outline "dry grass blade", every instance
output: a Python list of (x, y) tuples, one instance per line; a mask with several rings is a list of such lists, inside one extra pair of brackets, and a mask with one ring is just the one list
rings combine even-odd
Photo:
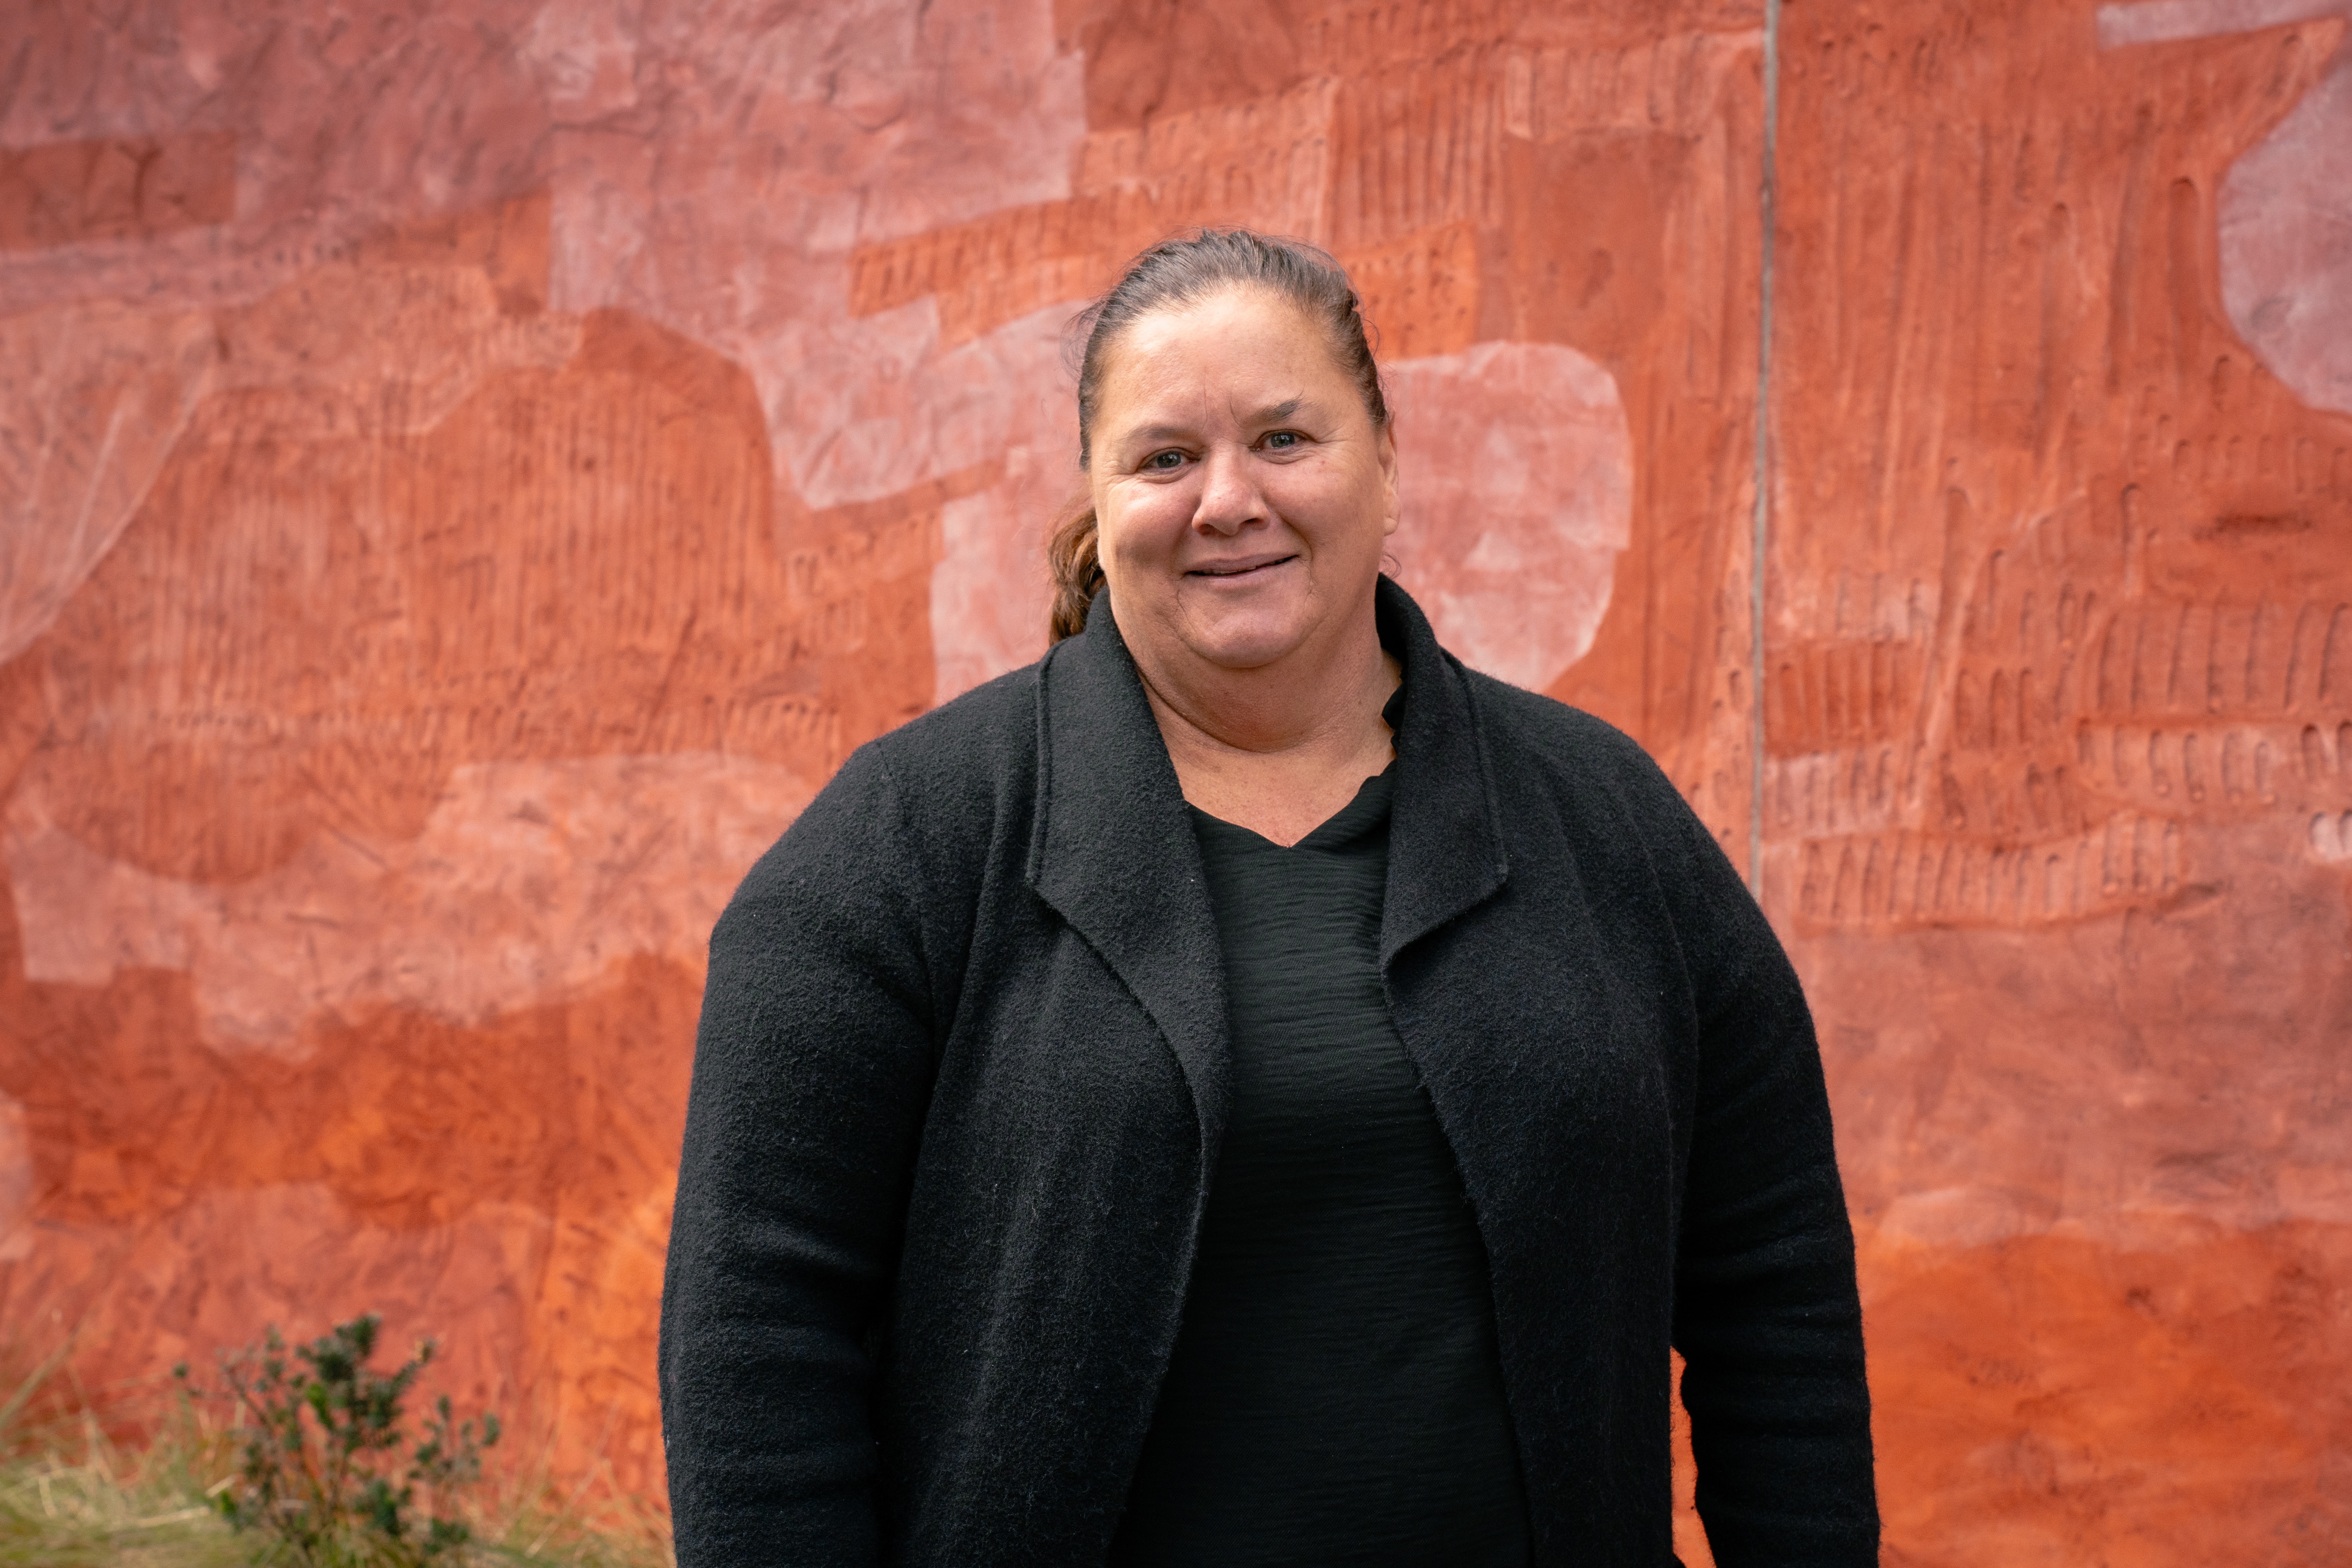
[(33, 1367), (5, 1403), (0, 1403), (0, 1443), (5, 1443), (15, 1424), (30, 1401), (59, 1369), (73, 1348), (74, 1339), (70, 1336), (53, 1350)]
[[(0, 1568), (257, 1568), (274, 1563), (267, 1532), (233, 1531), (211, 1500), (237, 1485), (241, 1432), (215, 1416), (212, 1402), (141, 1384), (100, 1391), (104, 1424), (72, 1373), (70, 1335), (11, 1385), (0, 1410)], [(561, 1484), (550, 1465), (556, 1445), (551, 1431), (538, 1462), (486, 1476), (462, 1510), (472, 1542), (440, 1563), (476, 1568), (510, 1564), (543, 1568), (674, 1568), (666, 1520), (656, 1510), (615, 1489), (601, 1457), (576, 1485), (567, 1473)], [(137, 1442), (115, 1441), (109, 1431), (144, 1433)]]
[[(0, 1568), (247, 1568), (262, 1561), (263, 1539), (233, 1531), (205, 1499), (233, 1478), (235, 1457), (228, 1435), (181, 1411), (158, 1424), (153, 1439), (133, 1449), (115, 1446), (89, 1423), (61, 1417), (45, 1424), (45, 1430), (10, 1434), (16, 1457), (0, 1460)], [(615, 1497), (584, 1509), (577, 1493), (543, 1485), (501, 1487), (471, 1511), (476, 1538), (462, 1560), (476, 1568), (511, 1564), (545, 1568), (674, 1568), (661, 1517), (630, 1500)]]

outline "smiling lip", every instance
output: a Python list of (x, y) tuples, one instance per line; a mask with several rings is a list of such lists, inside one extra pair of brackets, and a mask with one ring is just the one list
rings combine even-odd
[(1206, 563), (1189, 570), (1187, 575), (1223, 580), (1245, 576), (1297, 559), (1294, 552)]

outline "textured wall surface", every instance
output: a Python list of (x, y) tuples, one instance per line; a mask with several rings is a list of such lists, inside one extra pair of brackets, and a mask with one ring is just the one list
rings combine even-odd
[(1863, 1237), (1890, 1541), (1928, 1561), (2340, 1563), (2352, 1553), (2352, 388), (2336, 367), (2352, 337), (2352, 64), (2342, 18), (2259, 30), (2280, 5), (1991, 6), (1788, 7), (1782, 43), (1763, 819), (1767, 901), (1807, 976), (1836, 1094), (1842, 1152)]
[(370, 1307), (448, 1342), (457, 1386), (518, 1413), (561, 1471), (657, 1485), (650, 1344), (704, 936), (737, 876), (860, 741), (1043, 650), (1042, 521), (1076, 480), (1061, 327), (1132, 250), (1181, 224), (1238, 221), (1320, 240), (1364, 286), (1395, 390), (1407, 505), (1399, 570), (1472, 663), (1591, 708), (1640, 737), (1759, 883), (1815, 996), (1863, 1252), (1891, 1561), (2335, 1562), (2352, 1550), (2352, 47), (2329, 0), (1799, 4), (1073, 0), (820, 0), (797, 7), (650, 0), (142, 0), (112, 9), (18, 0), (0, 45), (0, 1327), (34, 1349), (73, 1331), (89, 1380)]

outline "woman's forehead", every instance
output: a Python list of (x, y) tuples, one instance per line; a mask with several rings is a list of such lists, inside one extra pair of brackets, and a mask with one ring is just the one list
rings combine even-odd
[(1105, 409), (1125, 404), (1206, 396), (1216, 403), (1237, 397), (1252, 410), (1278, 404), (1310, 405), (1346, 379), (1318, 324), (1296, 306), (1264, 290), (1234, 291), (1192, 304), (1171, 307), (1137, 319), (1110, 348), (1104, 367)]

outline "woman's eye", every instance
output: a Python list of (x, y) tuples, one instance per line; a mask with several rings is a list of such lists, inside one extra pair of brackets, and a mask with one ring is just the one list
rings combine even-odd
[(1264, 444), (1271, 450), (1284, 450), (1294, 449), (1299, 445), (1301, 437), (1296, 431), (1275, 431), (1264, 437)]
[(1171, 472), (1182, 466), (1185, 458), (1181, 452), (1171, 449), (1155, 453), (1146, 458), (1144, 464), (1145, 468), (1151, 471)]

